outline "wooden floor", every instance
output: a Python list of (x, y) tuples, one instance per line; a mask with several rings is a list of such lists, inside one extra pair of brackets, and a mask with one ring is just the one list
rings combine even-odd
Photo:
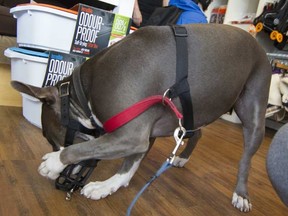
[(6, 64), (1, 64), (0, 62), (0, 105), (10, 106), (14, 106), (21, 107), (22, 105), (22, 99), (20, 93), (11, 87), (13, 86), (10, 85), (11, 77), (11, 69), (10, 65)]
[[(265, 140), (259, 151), (254, 158), (249, 181), (249, 188), (254, 210), (247, 214), (238, 212), (231, 204), (231, 197), (235, 182), (238, 163), (242, 150), (242, 138), (240, 126), (222, 120), (218, 121), (203, 129), (203, 136), (195, 150), (192, 157), (185, 168), (172, 168), (157, 179), (139, 199), (132, 211), (132, 215), (179, 216), (191, 215), (196, 216), (235, 216), (239, 215), (260, 216), (281, 216), (288, 215), (288, 208), (282, 204), (273, 189), (266, 174), (265, 161), (267, 150), (273, 136), (274, 131), (267, 131)], [(54, 182), (39, 175), (37, 171), (42, 155), (50, 151), (50, 147), (46, 140), (42, 137), (41, 130), (30, 124), (23, 118), (19, 107), (0, 106), (0, 216), (33, 215), (37, 216), (46, 215), (67, 215), (71, 216), (78, 215), (116, 216), (125, 215), (126, 210), (135, 195), (145, 183), (155, 172), (159, 168), (174, 146), (173, 140), (167, 138), (159, 139), (142, 163), (139, 169), (127, 188), (122, 188), (117, 192), (107, 198), (97, 201), (88, 200), (77, 192), (73, 196), (71, 201), (66, 201), (64, 192), (54, 189)], [(93, 174), (93, 180), (102, 180), (114, 174), (121, 161), (101, 161)]]

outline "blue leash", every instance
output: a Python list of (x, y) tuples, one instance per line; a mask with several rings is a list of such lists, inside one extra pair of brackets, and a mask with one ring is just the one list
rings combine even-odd
[(126, 215), (126, 216), (130, 216), (133, 206), (134, 206), (138, 199), (146, 189), (150, 186), (152, 182), (164, 172), (169, 169), (172, 165), (173, 164), (169, 162), (171, 161), (166, 160), (162, 165), (158, 171), (157, 171), (155, 175), (151, 177), (151, 178), (142, 188), (134, 198), (127, 210)]
[(133, 206), (134, 206), (138, 199), (146, 189), (150, 186), (152, 182), (164, 172), (172, 166), (176, 155), (176, 152), (180, 146), (184, 144), (183, 139), (186, 133), (185, 127), (184, 129), (181, 124), (181, 119), (179, 119), (179, 126), (174, 132), (174, 138), (176, 142), (176, 146), (173, 151), (169, 158), (164, 162), (160, 168), (142, 188), (137, 194), (132, 201), (126, 212), (126, 216), (130, 216)]

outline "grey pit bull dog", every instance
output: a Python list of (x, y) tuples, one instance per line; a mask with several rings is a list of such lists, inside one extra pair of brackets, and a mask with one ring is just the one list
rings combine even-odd
[[(243, 124), (244, 144), (244, 150), (239, 167), (237, 184), (232, 199), (232, 204), (238, 209), (245, 212), (250, 211), (252, 206), (249, 200), (247, 188), (248, 174), (251, 163), (251, 159), (258, 149), (263, 139), (265, 128), (265, 117), (271, 74), (271, 68), (264, 51), (252, 36), (240, 29), (234, 27), (222, 25), (207, 25), (195, 24), (186, 26), (188, 33), (188, 81), (190, 85), (190, 92), (193, 102), (195, 134), (188, 142), (183, 151), (173, 162), (174, 166), (182, 167), (188, 160), (200, 136), (200, 128), (218, 119), (222, 114), (226, 113), (233, 107)], [(127, 186), (139, 166), (141, 161), (157, 137), (171, 136), (179, 124), (178, 120), (168, 107), (160, 103), (156, 104), (133, 120), (111, 133), (107, 133), (97, 138), (83, 134), (79, 137), (83, 140), (79, 143), (60, 149), (60, 145), (63, 144), (66, 130), (60, 123), (60, 107), (59, 86), (64, 82), (70, 81), (70, 117), (88, 128), (93, 128), (89, 116), (85, 115), (73, 87), (72, 77), (69, 77), (54, 87), (39, 88), (12, 81), (13, 88), (33, 96), (43, 101), (42, 114), (42, 120), (43, 134), (58, 151), (46, 154), (39, 168), (40, 174), (51, 179), (56, 179), (60, 173), (67, 165), (88, 159), (112, 160), (118, 158), (125, 158), (121, 168), (115, 175), (103, 182), (91, 182), (84, 187), (81, 192), (85, 197), (97, 200), (105, 197), (113, 193), (123, 186)], [(163, 95), (165, 91), (175, 83), (176, 53), (175, 38), (169, 25), (161, 27), (146, 27), (138, 30), (124, 39), (99, 53), (81, 66), (81, 82), (94, 120), (100, 127), (108, 119), (133, 104), (147, 97), (155, 95)], [(181, 112), (182, 110), (178, 97), (172, 101)]]

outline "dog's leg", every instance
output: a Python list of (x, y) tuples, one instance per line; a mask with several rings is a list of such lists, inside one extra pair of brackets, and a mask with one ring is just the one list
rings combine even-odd
[(127, 187), (131, 179), (134, 175), (139, 166), (141, 161), (144, 157), (149, 151), (153, 144), (155, 140), (155, 138), (150, 138), (149, 141), (149, 150), (144, 154), (136, 154), (125, 158), (121, 166), (121, 167), (115, 175), (105, 181), (99, 182), (91, 182), (84, 187), (81, 192), (81, 194), (82, 194), (88, 198), (90, 198), (96, 200), (103, 198), (117, 191), (121, 186)]
[(262, 80), (257, 82), (254, 80), (246, 85), (245, 89), (235, 105), (235, 110), (242, 123), (243, 128), (244, 142), (244, 149), (242, 157), (239, 164), (237, 180), (237, 184), (235, 190), (233, 194), (232, 203), (235, 207), (241, 211), (247, 212), (252, 210), (252, 204), (250, 203), (248, 191), (247, 187), (248, 177), (251, 164), (251, 160), (253, 156), (256, 152), (260, 146), (263, 140), (265, 131), (265, 115), (267, 103), (268, 91), (269, 82), (269, 78), (263, 76), (263, 84), (261, 84)]
[(189, 160), (190, 156), (195, 148), (198, 141), (201, 138), (201, 134), (202, 136), (201, 130), (196, 130), (198, 131), (195, 131), (193, 136), (187, 140), (187, 141), (186, 145), (184, 149), (180, 154), (179, 156), (176, 156), (173, 162), (173, 166), (179, 167), (183, 167)]
[(134, 175), (140, 164), (145, 154), (137, 154), (126, 157), (124, 160), (121, 167), (117, 173), (113, 176), (105, 181), (101, 181), (91, 182), (84, 187), (81, 192), (85, 197), (95, 200), (98, 200), (112, 194), (112, 193), (116, 192), (119, 188), (123, 186), (126, 187), (128, 186), (131, 179)]
[[(111, 160), (119, 158), (123, 158), (128, 157), (132, 155), (139, 154), (144, 154), (148, 151), (149, 147), (149, 137), (151, 129), (150, 128), (151, 126), (147, 124), (143, 125), (141, 120), (146, 117), (143, 115), (136, 119), (140, 121), (132, 121), (112, 133), (107, 133), (95, 139), (72, 145), (69, 146), (59, 151), (46, 154), (43, 158), (44, 161), (40, 164), (39, 170), (40, 174), (46, 177), (52, 176), (52, 180), (53, 179), (57, 178), (62, 171), (67, 165), (77, 163), (84, 160), (90, 159)], [(142, 133), (137, 136), (131, 132), (131, 128), (141, 128)], [(147, 111), (145, 114), (149, 114)]]

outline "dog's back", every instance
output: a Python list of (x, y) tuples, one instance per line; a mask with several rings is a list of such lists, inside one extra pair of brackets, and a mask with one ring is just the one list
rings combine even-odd
[[(245, 88), (254, 90), (258, 97), (267, 96), (271, 77), (271, 68), (266, 55), (262, 48), (253, 37), (246, 32), (236, 27), (209, 24), (209, 25), (194, 24), (185, 26), (188, 32), (187, 43), (189, 56), (188, 57), (188, 81), (190, 86), (194, 109), (195, 117), (195, 127), (200, 126), (204, 124), (208, 124), (215, 120), (225, 112), (229, 111)], [(157, 94), (161, 94), (174, 84), (176, 75), (176, 49), (175, 38), (172, 30), (169, 26), (155, 27), (149, 26), (138, 30), (99, 55), (92, 62), (83, 65), (83, 71), (87, 68), (94, 77), (93, 84), (98, 86), (101, 91), (106, 92), (105, 97), (93, 93), (94, 101), (102, 104), (104, 115), (112, 115), (106, 110), (111, 110), (112, 113), (116, 113), (127, 107), (128, 104), (132, 104), (139, 101), (145, 97)], [(115, 92), (119, 92), (119, 94), (133, 92), (133, 94), (124, 100), (120, 99), (117, 102), (118, 107), (111, 107), (106, 99), (108, 94), (115, 98)], [(213, 106), (213, 114), (210, 113)], [(127, 85), (127, 80), (131, 85)], [(97, 70), (101, 67), (101, 71)], [(112, 90), (110, 86), (114, 86)], [(221, 103), (217, 103), (220, 99)], [(264, 105), (265, 98), (262, 105)]]

